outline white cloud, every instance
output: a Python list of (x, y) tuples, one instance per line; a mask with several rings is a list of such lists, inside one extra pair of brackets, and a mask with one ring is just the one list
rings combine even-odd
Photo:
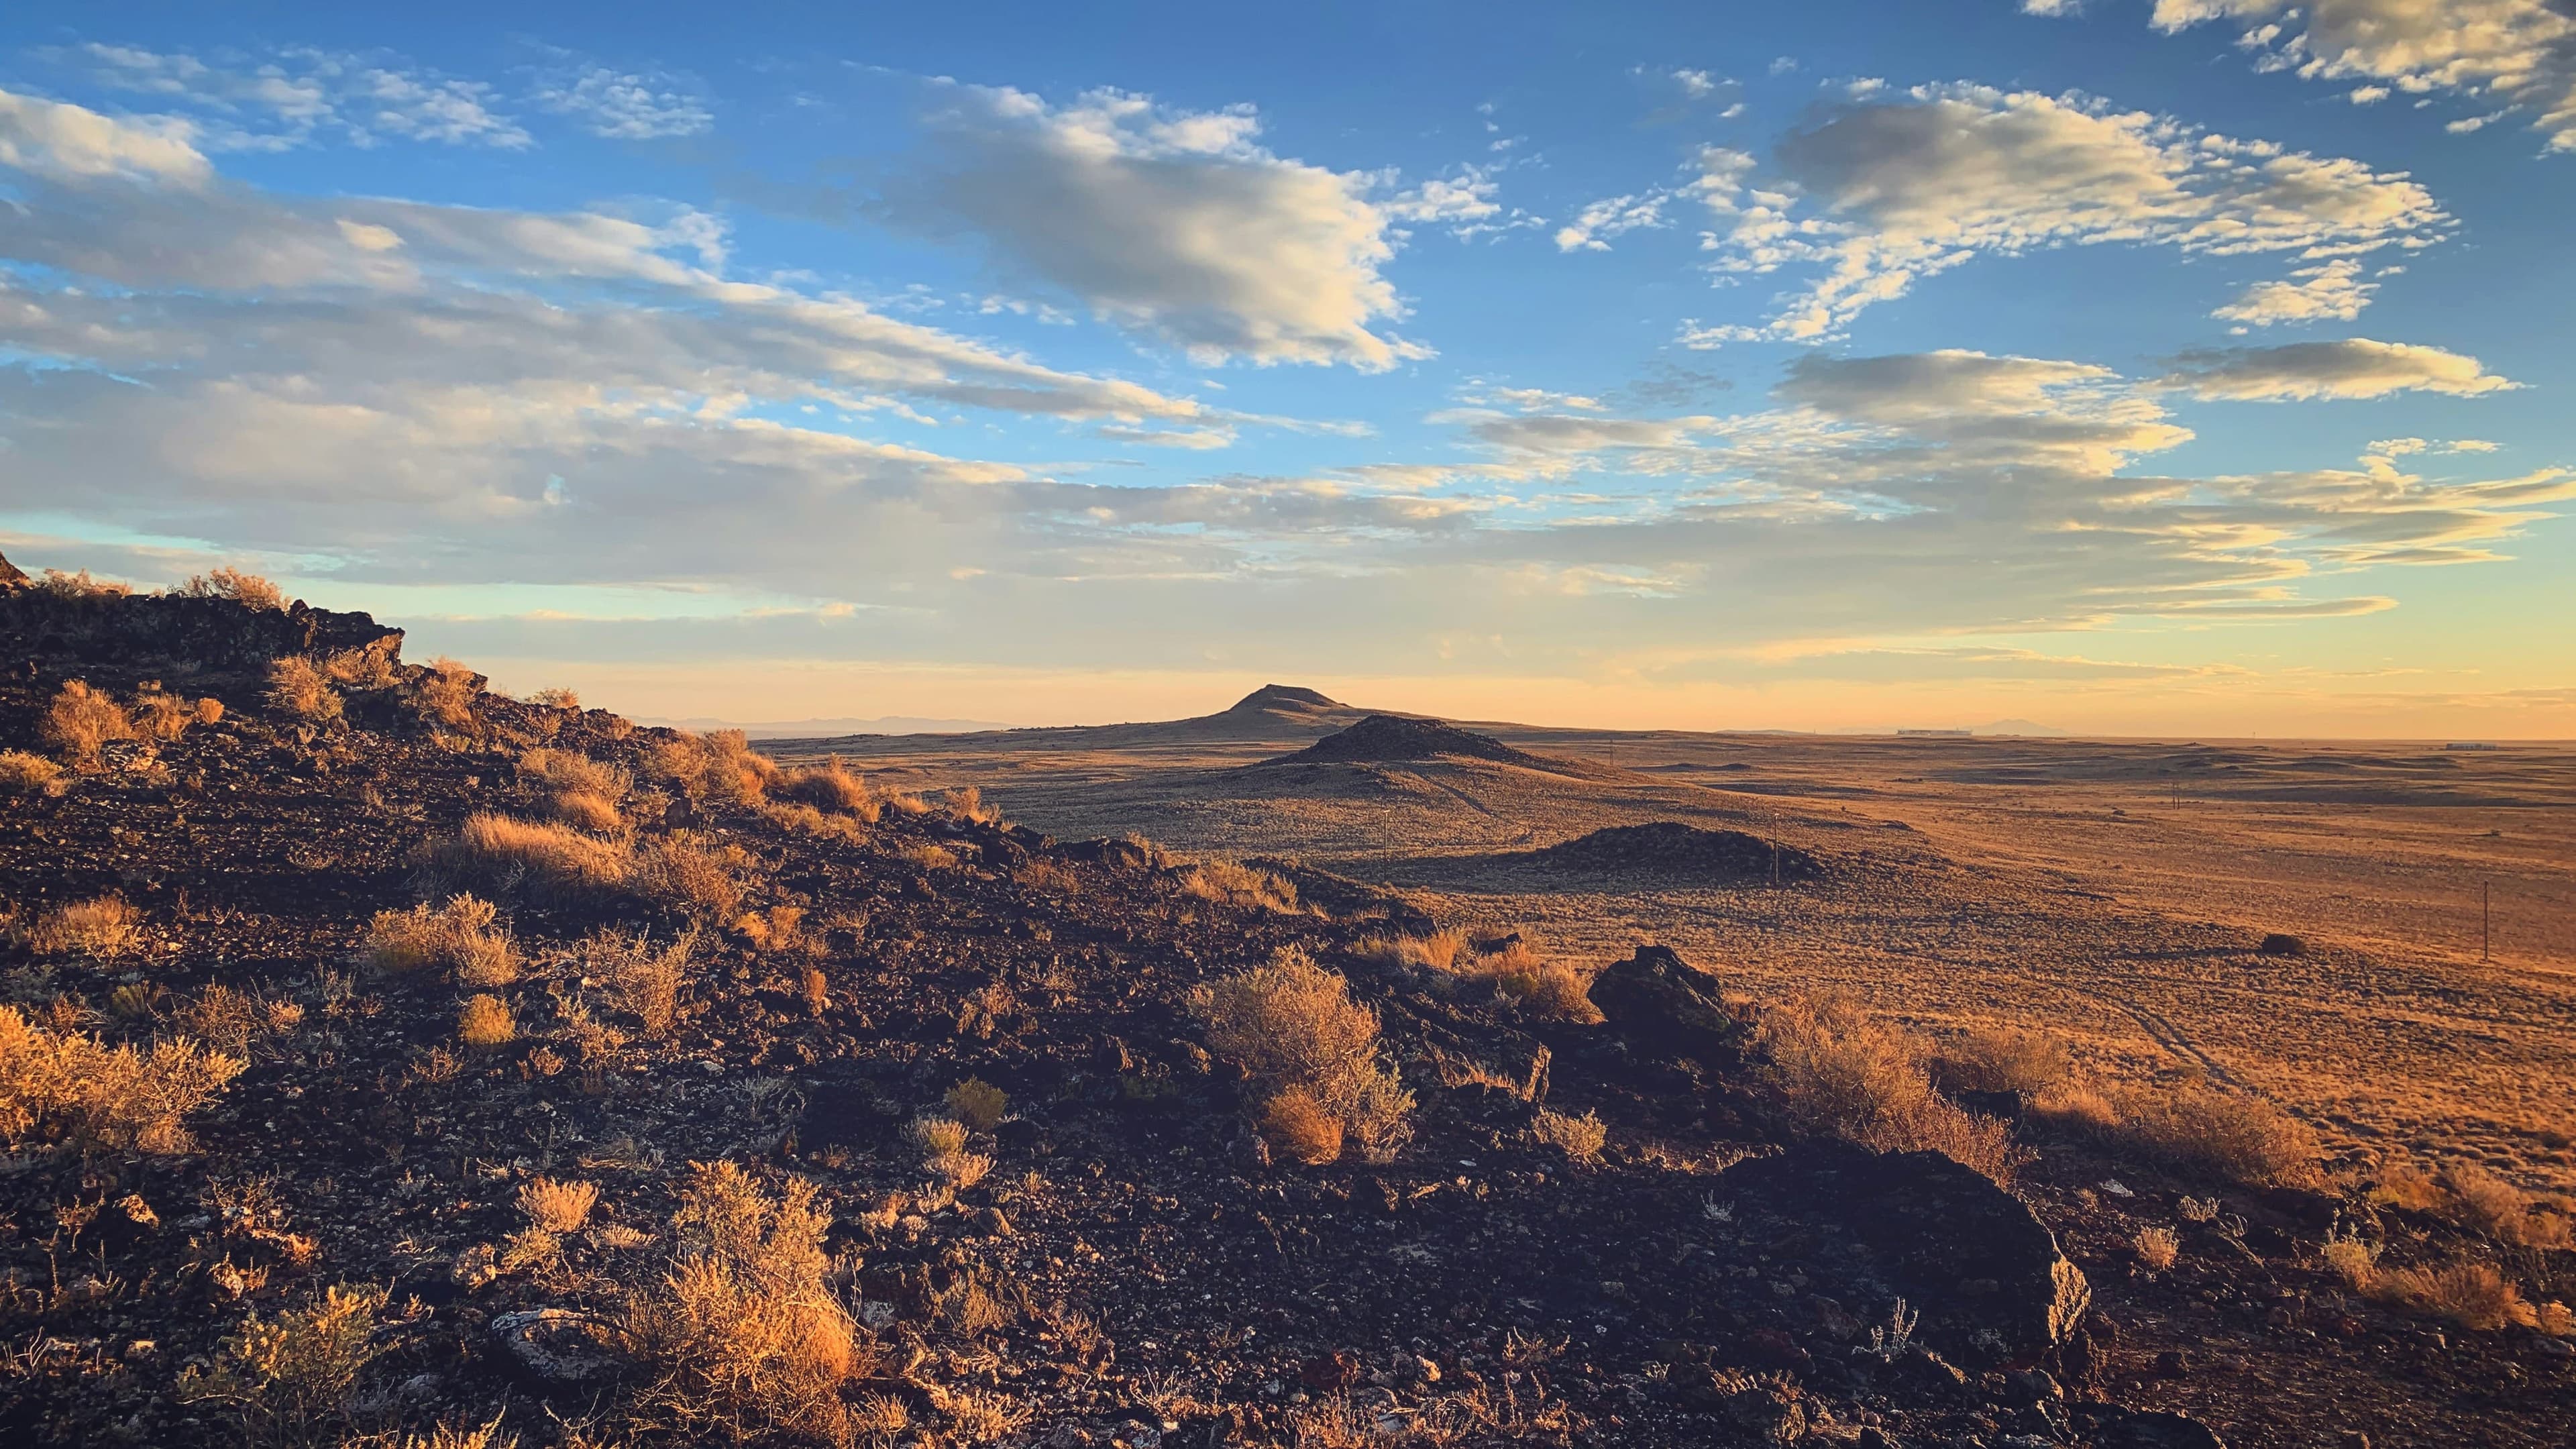
[(936, 232), (966, 228), (983, 238), (1004, 267), (1072, 293), (1111, 323), (1182, 346), (1197, 360), (1330, 364), (1382, 370), (1428, 350), (1378, 330), (1402, 313), (1396, 290), (1378, 269), (1394, 255), (1389, 213), (1367, 197), (1377, 179), (1281, 158), (1257, 144), (1258, 119), (1248, 107), (1198, 113), (1159, 107), (1146, 97), (1097, 90), (1062, 108), (1021, 91), (942, 84), (927, 122), (934, 144), (929, 164), (889, 183), (872, 211), (885, 220)]
[(2215, 317), (2256, 326), (2325, 320), (2354, 320), (2367, 305), (2377, 284), (2360, 279), (2360, 264), (2352, 258), (2339, 258), (2314, 266), (2296, 270), (2289, 279), (2263, 281), (2250, 285), (2236, 300), (2214, 310)]
[(193, 143), (193, 129), (184, 122), (165, 119), (117, 119), (74, 105), (0, 91), (0, 165), (48, 178), (73, 181), (118, 177), (198, 186), (211, 177), (211, 166)]
[(2388, 247), (2429, 245), (2450, 222), (2427, 191), (2402, 174), (2210, 133), (2143, 112), (2116, 112), (2092, 100), (1960, 85), (1919, 87), (1896, 101), (1838, 106), (1778, 143), (1770, 179), (1756, 182), (1739, 153), (1712, 151), (1693, 186), (1719, 225), (1706, 240), (1722, 272), (1766, 274), (1793, 265), (1821, 270), (1764, 326), (1708, 330), (1703, 343), (1753, 336), (1809, 341), (1835, 335), (1862, 310), (1975, 257), (2063, 245), (2126, 243), (2223, 256), (2289, 252), (2314, 263)]
[(2356, 338), (2259, 348), (2205, 350), (2181, 354), (2158, 384), (2207, 399), (2256, 400), (2364, 399), (2412, 390), (2468, 397), (2517, 387), (2511, 380), (2486, 372), (2475, 358), (2433, 347)]
[(713, 113), (693, 90), (664, 74), (625, 73), (594, 63), (544, 76), (534, 99), (548, 111), (577, 117), (592, 134), (614, 139), (643, 140), (700, 134), (713, 127)]
[(500, 108), (493, 86), (411, 66), (394, 56), (292, 48), (274, 52), (267, 60), (209, 61), (193, 55), (93, 43), (44, 53), (48, 58), (77, 67), (102, 85), (152, 96), (163, 105), (191, 110), (208, 147), (219, 150), (274, 150), (305, 144), (327, 131), (363, 148), (390, 138), (515, 149), (532, 145), (532, 137)]
[(1585, 205), (1573, 221), (1558, 230), (1553, 239), (1560, 251), (1609, 251), (1608, 239), (1633, 230), (1666, 226), (1664, 211), (1670, 197), (1668, 192), (1659, 191), (1613, 197)]
[(2292, 70), (2303, 77), (2332, 80), (2366, 78), (2412, 94), (2440, 91), (2504, 100), (2533, 114), (2532, 125), (2552, 152), (2576, 151), (2576, 14), (2561, 0), (2298, 0), (2156, 0), (2151, 23), (2168, 33), (2208, 22), (2231, 22), (2261, 70)]

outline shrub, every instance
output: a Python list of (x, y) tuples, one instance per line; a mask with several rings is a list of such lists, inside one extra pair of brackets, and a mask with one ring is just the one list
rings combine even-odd
[(1294, 1085), (1273, 1095), (1265, 1106), (1260, 1124), (1261, 1133), (1274, 1147), (1306, 1165), (1320, 1165), (1337, 1160), (1343, 1150), (1345, 1130), (1340, 1118), (1325, 1110), (1310, 1090)]
[(1541, 958), (1524, 940), (1513, 940), (1498, 950), (1481, 954), (1470, 950), (1452, 955), (1451, 972), (1464, 979), (1485, 981), (1524, 1010), (1545, 1019), (1591, 1024), (1603, 1020), (1601, 1011), (1590, 1001), (1587, 984), (1572, 966), (1560, 961)]
[(457, 730), (470, 730), (475, 721), (474, 703), (481, 691), (481, 680), (466, 666), (452, 658), (441, 657), (433, 660), (414, 683), (413, 707), (425, 719), (437, 726)]
[(521, 1187), (517, 1196), (518, 1205), (531, 1224), (539, 1230), (557, 1235), (573, 1233), (582, 1227), (596, 1203), (598, 1192), (596, 1184), (580, 1181), (563, 1181), (540, 1177)]
[(1580, 1117), (1541, 1108), (1534, 1117), (1530, 1131), (1536, 1141), (1555, 1147), (1575, 1162), (1588, 1164), (1597, 1160), (1606, 1142), (1606, 1128), (1595, 1113), (1587, 1112)]
[(39, 956), (77, 955), (101, 959), (123, 956), (141, 942), (140, 912), (116, 896), (104, 896), (67, 905), (48, 912), (22, 934), (27, 947)]
[(989, 1156), (967, 1151), (967, 1125), (953, 1118), (925, 1116), (914, 1119), (909, 1132), (923, 1156), (923, 1165), (936, 1174), (954, 1191), (970, 1187), (989, 1173), (994, 1163)]
[(2457, 1160), (2443, 1166), (2440, 1182), (2449, 1199), (2447, 1216), (2466, 1227), (2504, 1243), (2531, 1248), (2565, 1248), (2571, 1246), (2570, 1219), (2556, 1213), (2492, 1171), (2468, 1160)]
[(325, 676), (334, 684), (356, 688), (375, 690), (392, 688), (399, 683), (393, 657), (399, 646), (398, 640), (388, 639), (368, 646), (340, 651), (325, 657), (320, 666)]
[(36, 586), (48, 594), (61, 598), (82, 599), (124, 598), (134, 593), (131, 586), (120, 582), (94, 579), (86, 568), (70, 573), (57, 569), (47, 568), (43, 572)]
[(148, 737), (165, 743), (179, 740), (191, 724), (200, 722), (207, 706), (211, 706), (215, 719), (221, 719), (221, 702), (207, 698), (192, 702), (164, 691), (155, 685), (146, 685), (137, 695), (133, 712), (139, 730)]
[(1848, 997), (1822, 993), (1775, 1007), (1764, 1014), (1760, 1039), (1768, 1057), (1761, 1072), (1793, 1125), (1803, 1131), (1842, 1138), (1879, 1151), (1936, 1150), (2006, 1186), (2016, 1165), (2008, 1127), (1999, 1120), (1967, 1114), (1935, 1090), (1911, 1039), (1901, 1031), (1876, 1021)]
[(210, 1368), (184, 1370), (176, 1394), (183, 1403), (211, 1402), (227, 1404), (243, 1414), (254, 1428), (254, 1438), (277, 1442), (319, 1442), (318, 1433), (330, 1422), (343, 1419), (359, 1377), (373, 1358), (376, 1321), (388, 1295), (383, 1287), (330, 1286), (314, 1303), (265, 1320), (254, 1313), (237, 1334), (224, 1341)]
[(460, 1042), (469, 1049), (486, 1050), (505, 1045), (517, 1037), (517, 1029), (508, 1005), (499, 997), (488, 994), (476, 994), (468, 999), (459, 1010), (457, 1031)]
[(327, 724), (343, 717), (343, 701), (322, 670), (311, 660), (302, 656), (286, 656), (271, 662), (265, 699), (269, 708), (287, 717), (309, 724)]
[(141, 1052), (129, 1044), (111, 1048), (86, 1033), (52, 1031), (30, 1024), (15, 1007), (0, 1006), (0, 1136), (15, 1144), (31, 1136), (148, 1153), (182, 1153), (191, 1145), (183, 1117), (214, 1096), (247, 1066), (243, 1059), (207, 1051), (191, 1041), (162, 1041)]
[(1199, 988), (1191, 995), (1191, 1009), (1201, 1018), (1210, 1049), (1242, 1065), (1267, 1098), (1300, 1087), (1341, 1124), (1371, 1161), (1389, 1161), (1410, 1134), (1407, 1123), (1414, 1101), (1378, 1053), (1378, 1019), (1372, 1011), (1350, 1000), (1345, 979), (1316, 965), (1301, 949), (1283, 947), (1269, 963)]
[(491, 813), (470, 815), (455, 838), (434, 850), (431, 863), (442, 874), (460, 884), (478, 885), (500, 894), (527, 887), (546, 894), (573, 895), (611, 890), (625, 884), (637, 865), (629, 849), (556, 823), (528, 821)]
[(635, 859), (632, 883), (641, 895), (702, 916), (727, 917), (739, 907), (744, 891), (724, 856), (686, 842), (677, 840), (656, 843)]
[(751, 750), (743, 731), (727, 730), (699, 735), (681, 731), (674, 738), (658, 743), (648, 756), (648, 766), (657, 774), (673, 781), (690, 797), (749, 804), (756, 801), (780, 772), (775, 762)]
[(616, 804), (605, 796), (579, 792), (566, 792), (555, 795), (548, 803), (548, 809), (558, 822), (594, 835), (616, 835), (625, 828), (625, 822)]
[(542, 748), (528, 750), (517, 763), (521, 776), (551, 791), (594, 795), (614, 800), (623, 796), (632, 786), (632, 776), (622, 768), (573, 751)]
[(790, 770), (781, 775), (770, 791), (774, 796), (832, 812), (854, 817), (864, 823), (874, 824), (881, 815), (881, 806), (873, 791), (862, 778), (849, 771), (837, 756), (821, 765)]
[(956, 854), (947, 848), (938, 844), (917, 842), (904, 845), (894, 850), (892, 855), (926, 872), (953, 868), (960, 863)]
[(949, 791), (945, 804), (949, 814), (961, 821), (972, 824), (997, 825), (1003, 820), (1000, 808), (983, 801), (979, 787), (969, 786)]
[(953, 1116), (975, 1130), (989, 1132), (1001, 1122), (1007, 1110), (1008, 1098), (1004, 1091), (977, 1078), (971, 1078), (951, 1088), (944, 1101)]
[(2113, 1137), (2175, 1166), (2254, 1186), (2311, 1186), (2322, 1179), (2316, 1162), (2321, 1151), (2313, 1129), (2265, 1099), (2220, 1092), (2200, 1082), (2188, 1082), (2173, 1088), (2122, 1093), (2115, 1099), (2120, 1120)]
[(182, 597), (227, 599), (258, 610), (284, 610), (287, 606), (286, 596), (279, 587), (264, 577), (227, 567), (218, 567), (205, 574), (192, 576), (170, 590), (173, 595)]
[(41, 756), (18, 750), (0, 750), (0, 791), (20, 793), (50, 789), (61, 773), (61, 767), (54, 762)]
[(538, 689), (530, 697), (531, 703), (551, 708), (577, 711), (582, 707), (578, 693), (570, 687), (556, 686)]
[(1954, 1091), (2017, 1091), (2035, 1100), (2071, 1078), (2075, 1066), (2062, 1041), (2038, 1032), (2009, 1028), (1980, 1028), (1944, 1046), (1933, 1067), (1941, 1086)]
[(2132, 1251), (2140, 1263), (2151, 1273), (2159, 1273), (2171, 1268), (2178, 1259), (2180, 1247), (2178, 1236), (2170, 1228), (2160, 1225), (2150, 1225), (2140, 1228), (2132, 1240)]
[(1283, 912), (1294, 912), (1298, 906), (1295, 885), (1274, 873), (1223, 860), (1211, 860), (1191, 867), (1182, 877), (1178, 887), (1185, 894), (1195, 898)]
[(826, 1283), (823, 1244), (830, 1222), (811, 1183), (791, 1177), (774, 1196), (731, 1161), (697, 1164), (672, 1223), (676, 1245), (661, 1281), (630, 1294), (621, 1320), (629, 1346), (659, 1372), (642, 1401), (690, 1443), (722, 1435), (737, 1441), (776, 1433), (845, 1444), (854, 1431), (840, 1388), (873, 1365), (873, 1353)]
[(1461, 955), (1469, 951), (1469, 938), (1466, 929), (1454, 927), (1438, 931), (1428, 937), (1371, 937), (1359, 942), (1356, 954), (1381, 965), (1410, 967), (1448, 972), (1455, 967)]
[(2444, 1319), (2474, 1331), (2488, 1332), (2510, 1327), (2537, 1327), (2538, 1314), (2516, 1285), (2492, 1265), (2462, 1260), (2447, 1264), (2380, 1271), (2368, 1291), (2374, 1297), (2417, 1312)]
[(44, 739), (57, 751), (83, 766), (97, 763), (107, 742), (138, 739), (136, 726), (122, 707), (106, 694), (94, 690), (83, 680), (67, 681), (49, 704), (42, 730)]
[(636, 1018), (649, 1036), (665, 1037), (677, 1022), (680, 992), (686, 980), (697, 937), (695, 930), (682, 933), (667, 945), (654, 949), (646, 935), (628, 936), (604, 929), (583, 942), (585, 974), (604, 981), (617, 1007)]
[(382, 971), (399, 973), (428, 968), (449, 969), (464, 985), (501, 985), (517, 979), (519, 954), (506, 932), (495, 928), (496, 907), (470, 894), (459, 894), (435, 910), (423, 904), (407, 912), (379, 911), (371, 924), (367, 957), (369, 964)]
[(194, 1000), (175, 1014), (180, 1027), (224, 1052), (237, 1054), (245, 1050), (252, 1041), (293, 1031), (303, 1020), (303, 1007), (291, 1001), (271, 998), (257, 992), (244, 992), (221, 983), (206, 987)]

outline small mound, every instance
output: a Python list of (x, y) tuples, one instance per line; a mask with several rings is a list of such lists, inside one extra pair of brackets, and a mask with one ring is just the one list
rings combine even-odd
[(1306, 748), (1264, 763), (1295, 764), (1326, 762), (1381, 763), (1420, 761), (1443, 757), (1465, 757), (1540, 769), (1559, 769), (1558, 763), (1514, 749), (1492, 738), (1432, 720), (1376, 714), (1321, 739)]
[[(1773, 868), (1774, 846), (1770, 840), (1740, 831), (1706, 830), (1672, 821), (1606, 828), (1527, 854), (1527, 859), (1555, 870), (1628, 875), (1690, 876), (1705, 879), (1768, 879)], [(1816, 879), (1826, 873), (1821, 859), (1806, 851), (1782, 843), (1777, 848), (1778, 872), (1783, 881)]]
[(1302, 687), (1268, 684), (1246, 696), (1228, 709), (1227, 713), (1243, 713), (1265, 711), (1309, 712), (1345, 708), (1341, 703), (1315, 690)]

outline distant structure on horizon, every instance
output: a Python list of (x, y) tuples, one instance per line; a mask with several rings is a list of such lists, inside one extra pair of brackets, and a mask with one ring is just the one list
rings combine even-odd
[(1910, 738), (1925, 738), (1962, 739), (1974, 737), (1973, 731), (1966, 729), (1912, 729), (1900, 728), (1895, 732), (1899, 737)]
[(2487, 742), (2454, 742), (2444, 745), (2446, 751), (2491, 751), (2499, 748), (2495, 744)]

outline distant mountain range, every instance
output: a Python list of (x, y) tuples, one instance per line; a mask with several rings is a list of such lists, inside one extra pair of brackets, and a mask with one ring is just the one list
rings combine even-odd
[(739, 729), (752, 739), (835, 737), (849, 735), (886, 735), (962, 733), (1015, 728), (1010, 724), (989, 721), (896, 716), (872, 718), (820, 718), (797, 721), (752, 723), (700, 717), (683, 719), (639, 718), (639, 723), (703, 732), (712, 730)]

